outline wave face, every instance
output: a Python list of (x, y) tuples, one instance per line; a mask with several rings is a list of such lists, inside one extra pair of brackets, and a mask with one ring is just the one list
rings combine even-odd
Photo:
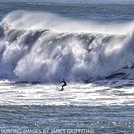
[(71, 20), (72, 19), (63, 18), (57, 15), (48, 13), (31, 12), (21, 11), (15, 11), (7, 15), (2, 21), (0, 25), (0, 76), (3, 80), (3, 78), (14, 79), (19, 81), (32, 82), (37, 82), (54, 83), (59, 81), (64, 78), (70, 82), (83, 81), (88, 81), (96, 79), (101, 78), (110, 74), (125, 67), (129, 67), (133, 66), (134, 60), (134, 36), (133, 27), (134, 23), (116, 24), (103, 25), (91, 22)]

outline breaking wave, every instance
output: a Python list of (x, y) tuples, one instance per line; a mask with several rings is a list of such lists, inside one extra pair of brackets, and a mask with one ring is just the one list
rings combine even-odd
[(53, 83), (58, 81), (64, 78), (71, 82), (96, 80), (94, 79), (102, 78), (115, 72), (125, 67), (133, 67), (134, 59), (134, 34), (133, 30), (134, 22), (127, 23), (123, 24), (111, 24), (107, 25), (99, 24), (94, 22), (75, 20), (61, 17), (61, 16), (49, 13), (39, 12), (15, 11), (10, 13), (1, 21), (0, 26), (0, 77), (19, 81), (32, 82), (36, 81), (37, 82)]

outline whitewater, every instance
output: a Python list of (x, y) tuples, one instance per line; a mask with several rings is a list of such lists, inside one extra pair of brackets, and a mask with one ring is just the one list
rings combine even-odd
[[(1, 32), (0, 36), (1, 40), (0, 52), (1, 56), (0, 64), (1, 68), (0, 75), (2, 78), (15, 79), (16, 81), (33, 82), (56, 83), (64, 78), (70, 82), (88, 82), (95, 79), (102, 78), (116, 72), (120, 71), (124, 68), (129, 68), (132, 74), (133, 63), (134, 55), (133, 51), (134, 49), (133, 45), (134, 37), (133, 29), (132, 28), (134, 24), (133, 22), (126, 24), (105, 25), (95, 24), (91, 22), (82, 22), (70, 20), (66, 19), (54, 14), (46, 13), (41, 13), (37, 12), (33, 13), (24, 11), (16, 11), (9, 14), (2, 20), (1, 25)], [(117, 35), (117, 31), (120, 31)]]
[[(44, 1), (41, 0), (25, 1), (8, 0), (4, 2), (0, 0), (0, 81), (0, 132), (5, 134), (14, 133), (28, 134), (39, 133), (43, 134), (47, 133), (51, 134), (56, 133), (60, 134), (65, 133), (73, 133), (84, 130), (91, 134), (99, 134), (134, 133), (134, 123), (133, 119), (134, 107), (133, 109), (134, 101), (134, 34), (133, 1), (113, 1), (79, 1), (71, 0), (64, 1), (60, 0)], [(67, 81), (67, 86), (60, 92), (61, 84), (58, 83), (64, 79)]]

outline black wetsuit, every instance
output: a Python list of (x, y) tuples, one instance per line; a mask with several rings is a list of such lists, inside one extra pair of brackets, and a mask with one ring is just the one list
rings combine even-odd
[(63, 83), (61, 91), (65, 89), (63, 87), (67, 85), (66, 81), (64, 80), (59, 83)]

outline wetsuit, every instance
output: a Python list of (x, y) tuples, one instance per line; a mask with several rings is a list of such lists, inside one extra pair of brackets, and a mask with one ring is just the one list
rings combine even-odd
[(59, 83), (63, 83), (61, 91), (65, 89), (63, 87), (67, 85), (66, 81), (63, 79), (64, 80)]

